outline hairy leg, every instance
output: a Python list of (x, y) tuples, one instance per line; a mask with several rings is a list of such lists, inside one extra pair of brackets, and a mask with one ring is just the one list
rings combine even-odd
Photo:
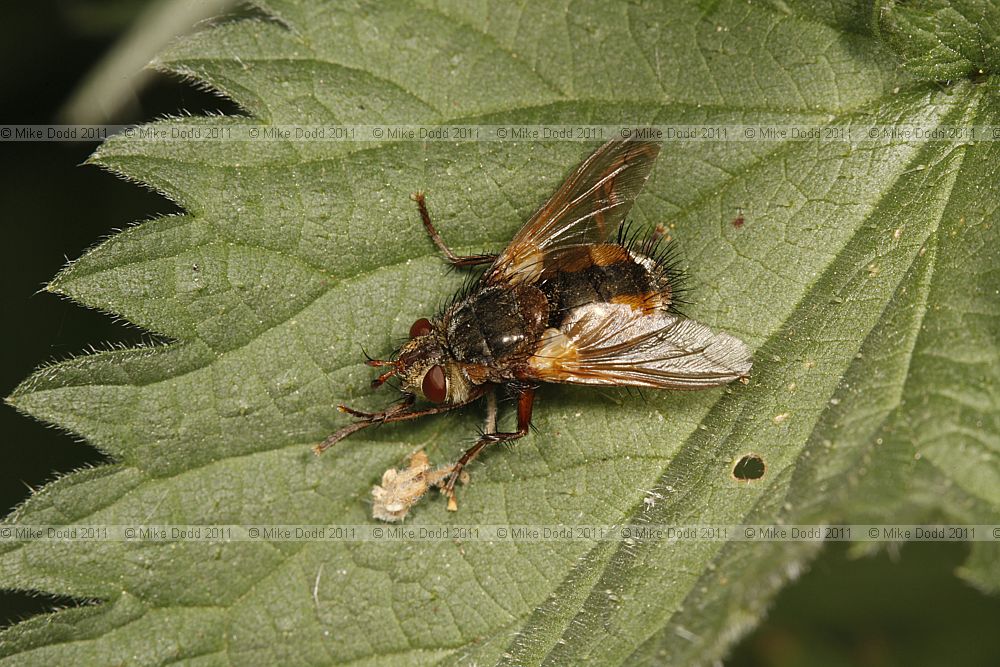
[(513, 432), (500, 432), (484, 433), (473, 446), (468, 449), (456, 463), (444, 486), (444, 492), (449, 496), (453, 496), (455, 484), (465, 466), (475, 459), (482, 450), (489, 444), (500, 442), (509, 442), (525, 436), (529, 431), (535, 392), (535, 388), (530, 386), (521, 389), (518, 397), (517, 430)]
[(492, 263), (497, 256), (488, 254), (461, 256), (455, 254), (445, 243), (432, 224), (426, 205), (423, 192), (417, 192), (410, 196), (416, 202), (425, 228), (432, 240), (445, 256), (446, 260), (454, 266), (466, 267)]
[(459, 403), (435, 406), (417, 410), (412, 409), (415, 398), (412, 394), (408, 394), (402, 401), (381, 412), (370, 413), (356, 410), (344, 405), (339, 405), (338, 409), (342, 412), (349, 414), (359, 420), (340, 429), (312, 448), (314, 453), (319, 455), (343, 439), (356, 432), (373, 425), (406, 421), (430, 415), (442, 413), (462, 407), (481, 397), (487, 391), (485, 387), (471, 395), (468, 399)]

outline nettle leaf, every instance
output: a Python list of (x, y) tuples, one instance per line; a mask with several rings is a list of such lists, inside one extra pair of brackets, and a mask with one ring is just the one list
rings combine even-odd
[[(689, 315), (740, 336), (756, 350), (750, 385), (683, 394), (544, 387), (536, 408), (537, 433), (478, 462), (455, 515), (430, 498), (411, 515), (413, 524), (698, 523), (948, 520), (1000, 523), (1000, 299), (997, 184), (1000, 143), (927, 138), (854, 143), (801, 141), (668, 143), (633, 213), (638, 225), (671, 224), (690, 275)], [(372, 393), (360, 349), (383, 355), (460, 284), (425, 237), (408, 194), (423, 189), (443, 236), (460, 251), (500, 247), (593, 145), (558, 143), (149, 142), (119, 137), (104, 143), (91, 162), (157, 189), (181, 204), (186, 214), (145, 222), (104, 242), (56, 277), (49, 289), (169, 337), (172, 344), (88, 355), (42, 368), (8, 398), (19, 410), (83, 436), (115, 459), (115, 464), (71, 474), (45, 487), (5, 521), (9, 524), (364, 523), (370, 489), (382, 472), (421, 446), (438, 462), (456, 457), (481, 421), (477, 411), (359, 434), (318, 459), (309, 448), (345, 421), (334, 405), (381, 406), (388, 395)], [(97, 601), (18, 624), (0, 635), (5, 664), (328, 663), (680, 664), (718, 659), (818, 548), (807, 544), (613, 542), (441, 543), (6, 543), (0, 549), (0, 584)], [(995, 73), (941, 85), (908, 73), (853, 3), (639, 3), (379, 3), (333, 7), (315, 0), (271, 1), (262, 10), (274, 20), (239, 20), (205, 30), (161, 55), (155, 64), (230, 95), (250, 118), (185, 118), (191, 128), (218, 128), (237, 123), (824, 123), (849, 129), (874, 124), (999, 125)], [(997, 40), (995, 23), (941, 25), (940, 12), (921, 19), (920, 32), (959, 45)], [(962, 574), (986, 590), (1000, 587), (995, 554), (977, 542)], [(732, 463), (750, 451), (765, 459), (767, 474), (750, 485), (731, 478)], [(747, 224), (729, 224), (741, 207)], [(947, 66), (936, 51), (926, 64)]]
[(904, 3), (893, 0), (882, 0), (876, 4), (877, 17), (876, 28), (889, 45), (897, 52), (905, 67), (919, 77), (934, 80), (946, 80), (981, 75), (995, 71), (1000, 61), (1000, 44), (997, 40), (997, 32), (1000, 27), (1000, 7), (996, 3), (982, 0), (922, 0)]

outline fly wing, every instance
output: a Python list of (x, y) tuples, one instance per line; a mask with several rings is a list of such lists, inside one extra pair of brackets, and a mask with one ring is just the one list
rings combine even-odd
[(599, 148), (572, 173), (549, 200), (540, 208), (515, 236), (507, 247), (497, 258), (484, 276), (487, 283), (507, 283), (534, 282), (540, 275), (545, 249), (567, 245), (604, 242), (618, 227), (646, 182), (660, 149), (659, 143), (618, 139), (610, 141)]
[(683, 389), (697, 389), (720, 385), (747, 377), (752, 365), (750, 349), (741, 340), (724, 332), (714, 333), (705, 325), (666, 311), (645, 313), (627, 304), (591, 303), (574, 309), (567, 315), (559, 329), (548, 328), (527, 364), (527, 377), (547, 382), (601, 385), (620, 385)]

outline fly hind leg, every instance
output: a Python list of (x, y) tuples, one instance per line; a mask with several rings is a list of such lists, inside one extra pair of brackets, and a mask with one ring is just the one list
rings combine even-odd
[(441, 251), (448, 262), (457, 267), (468, 267), (491, 263), (496, 259), (496, 255), (485, 254), (475, 255), (456, 255), (444, 242), (432, 223), (426, 206), (424, 193), (418, 192), (410, 196), (417, 204), (424, 227), (432, 240)]

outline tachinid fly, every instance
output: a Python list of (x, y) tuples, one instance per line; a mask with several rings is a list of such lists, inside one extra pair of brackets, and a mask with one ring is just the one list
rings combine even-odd
[[(357, 419), (314, 448), (318, 454), (352, 433), (374, 424), (397, 422), (449, 411), (487, 397), (489, 414), (487, 431), (458, 460), (443, 489), (451, 497), (461, 471), (488, 444), (519, 439), (528, 433), (537, 383), (543, 382), (684, 389), (713, 387), (747, 377), (752, 364), (750, 351), (741, 340), (679, 315), (675, 310), (676, 278), (658, 247), (661, 231), (640, 242), (630, 241), (622, 231), (623, 220), (644, 184), (660, 151), (659, 143), (613, 139), (596, 150), (568, 178), (498, 255), (458, 256), (444, 243), (432, 224), (422, 192), (414, 195), (426, 231), (450, 263), (459, 267), (489, 266), (472, 288), (433, 319), (420, 318), (410, 328), (410, 338), (391, 360), (369, 360), (367, 365), (387, 368), (373, 383), (376, 388), (394, 375), (401, 380), (403, 400), (382, 412), (368, 413), (338, 406)], [(495, 433), (495, 390), (502, 385), (517, 398), (517, 431)], [(434, 405), (414, 406), (419, 396)]]

